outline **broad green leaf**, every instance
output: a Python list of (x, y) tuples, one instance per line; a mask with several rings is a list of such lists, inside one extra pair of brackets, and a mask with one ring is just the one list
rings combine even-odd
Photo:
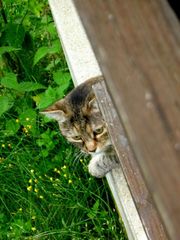
[(64, 96), (64, 92), (67, 88), (67, 86), (68, 85), (65, 84), (61, 85), (61, 87), (56, 88), (56, 93), (58, 94), (56, 94), (58, 99), (65, 97)]
[(0, 55), (5, 54), (3, 53), (10, 52), (20, 50), (19, 48), (16, 48), (8, 46), (2, 46), (4, 47), (0, 47)]
[(36, 52), (34, 57), (33, 66), (34, 66), (44, 57), (49, 53), (49, 48), (47, 47), (40, 47)]
[(48, 31), (51, 36), (52, 39), (57, 38), (57, 32), (54, 22), (52, 22), (48, 23), (48, 26), (47, 23), (47, 18), (46, 21), (46, 26), (47, 24), (46, 30)]
[(0, 96), (0, 116), (12, 107), (13, 103), (7, 96)]
[(59, 40), (56, 40), (52, 42), (52, 46), (48, 47), (50, 46), (46, 47), (48, 46), (41, 47), (37, 50), (34, 57), (33, 66), (34, 66), (44, 57), (48, 54), (54, 54), (61, 51), (62, 50)]
[[(54, 103), (57, 99), (57, 94), (56, 90), (51, 87), (47, 87), (49, 88), (43, 93), (37, 96), (39, 96), (38, 102), (36, 102), (37, 106), (39, 109), (43, 109)], [(35, 98), (34, 99), (35, 101)]]
[(12, 73), (7, 73), (6, 76), (1, 79), (1, 83), (4, 87), (17, 90), (18, 88), (18, 84), (16, 74)]
[(59, 70), (59, 71), (54, 72), (53, 74), (53, 78), (56, 83), (61, 86), (62, 85), (66, 84), (67, 88), (69, 84), (70, 79), (71, 81), (71, 76), (69, 72), (64, 72)]
[(6, 124), (6, 134), (8, 135), (12, 135), (17, 134), (15, 133), (19, 130), (20, 126), (19, 123), (16, 122), (15, 119), (11, 119), (7, 121)]
[(41, 97), (42, 94), (38, 94), (40, 95), (32, 96), (33, 101), (34, 100), (36, 104), (37, 105), (40, 103)]
[(23, 44), (25, 34), (25, 30), (22, 24), (8, 23), (6, 26), (6, 40), (9, 45), (9, 46), (13, 47), (18, 48), (22, 47), (22, 42)]
[(44, 93), (38, 95), (33, 97), (33, 99), (36, 103), (36, 104), (39, 109), (43, 109), (51, 105), (56, 101), (62, 98), (63, 96), (64, 98), (64, 92), (67, 88), (67, 85), (65, 84), (60, 87), (55, 88), (49, 87), (48, 88)]
[(23, 82), (19, 83), (17, 82), (17, 78), (15, 74), (13, 73), (9, 73), (7, 74), (6, 75), (6, 76), (2, 78), (1, 83), (4, 87), (12, 89), (19, 91), (25, 92), (34, 91), (40, 89), (45, 89), (45, 88), (42, 84), (31, 82)]
[(62, 51), (62, 50), (59, 39), (58, 40), (54, 40), (52, 43), (52, 45), (49, 49), (49, 53), (52, 54), (54, 54)]
[(34, 91), (40, 89), (45, 89), (46, 87), (41, 84), (32, 82), (21, 82), (20, 84), (19, 82), (18, 89), (19, 91), (23, 91), (27, 92)]
[(28, 124), (32, 124), (36, 119), (36, 112), (32, 109), (30, 108), (26, 110), (19, 115), (19, 119), (21, 124), (25, 126)]

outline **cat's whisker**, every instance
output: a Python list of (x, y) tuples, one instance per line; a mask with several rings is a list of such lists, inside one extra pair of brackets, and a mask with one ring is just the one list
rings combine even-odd
[(76, 158), (72, 161), (75, 163), (79, 160), (81, 160), (79, 159), (83, 156), (83, 152), (79, 152), (75, 157)]
[(90, 155), (86, 153), (81, 151), (81, 152), (78, 153), (74, 159), (73, 162), (74, 165), (77, 165), (81, 159), (83, 156), (83, 158), (88, 156)]

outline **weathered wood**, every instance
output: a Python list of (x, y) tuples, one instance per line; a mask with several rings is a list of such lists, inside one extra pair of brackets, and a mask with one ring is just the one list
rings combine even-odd
[(160, 0), (143, 1), (135, 0), (118, 1), (114, 0), (100, 0), (96, 1), (90, 0), (83, 1), (79, 0), (73, 0), (81, 17), (107, 83), (108, 89), (111, 95), (128, 137), (135, 156), (141, 168), (149, 189), (171, 239), (179, 239), (180, 235), (180, 164), (179, 160), (180, 148), (180, 53), (180, 31), (179, 23), (166, 1)]
[(141, 219), (144, 225), (145, 230), (149, 238), (155, 240), (163, 240), (167, 238), (160, 219), (154, 206), (154, 204), (145, 184), (144, 180), (140, 172), (139, 167), (132, 151), (125, 133), (115, 109), (114, 109), (112, 101), (106, 89), (105, 83), (103, 82), (95, 85), (94, 90), (102, 113), (104, 118), (107, 123), (110, 136), (112, 142), (115, 147), (118, 156), (120, 160), (123, 171), (127, 179), (129, 186)]

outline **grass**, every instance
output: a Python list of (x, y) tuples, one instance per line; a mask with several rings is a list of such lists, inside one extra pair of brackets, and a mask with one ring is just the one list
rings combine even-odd
[[(82, 157), (80, 153), (64, 140), (58, 132), (57, 126), (50, 122), (49, 124), (42, 127), (43, 130), (38, 139), (24, 133), (21, 138), (17, 137), (8, 142), (1, 143), (1, 154), (6, 157), (1, 157), (0, 172), (0, 239), (97, 239), (126, 239), (123, 229), (118, 220), (118, 214), (114, 208), (108, 188), (105, 180), (99, 180), (91, 177), (87, 171), (87, 159)], [(44, 154), (48, 148), (48, 155)]]
[[(14, 3), (9, 0), (3, 0), (4, 17), (0, 16), (0, 26), (2, 30), (0, 37), (0, 103), (1, 107), (0, 112), (0, 240), (42, 239), (53, 240), (85, 239), (89, 240), (112, 239), (118, 239), (123, 240), (127, 239), (123, 226), (116, 211), (105, 179), (96, 179), (90, 176), (87, 170), (88, 157), (84, 156), (61, 136), (57, 124), (39, 115), (39, 110), (65, 94), (72, 88), (72, 84), (65, 60), (52, 19), (48, 5), (46, 0), (39, 2), (32, 0), (18, 0)], [(15, 32), (11, 34), (12, 28)]]

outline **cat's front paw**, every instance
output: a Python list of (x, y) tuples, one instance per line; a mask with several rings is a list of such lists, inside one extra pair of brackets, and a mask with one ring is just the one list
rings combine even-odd
[(108, 156), (105, 154), (99, 154), (94, 156), (93, 156), (88, 166), (89, 173), (93, 176), (98, 177), (96, 178), (101, 178), (103, 177), (110, 171), (114, 168), (115, 168), (119, 166), (119, 163), (115, 155)]

